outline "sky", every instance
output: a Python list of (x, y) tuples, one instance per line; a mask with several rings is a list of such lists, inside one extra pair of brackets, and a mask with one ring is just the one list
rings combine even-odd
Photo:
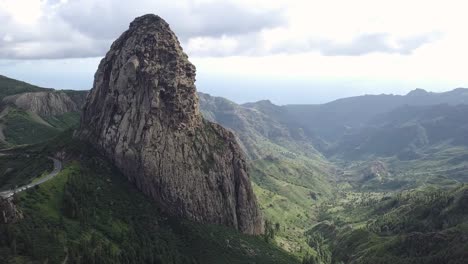
[(197, 68), (197, 90), (218, 96), (222, 96), (240, 103), (268, 99), (278, 104), (321, 103), (344, 97), (366, 94), (404, 94), (418, 87), (438, 93), (460, 87), (468, 87), (468, 76), (464, 67), (468, 59), (468, 37), (466, 33), (468, 2), (464, 0), (386, 0), (214, 0), (0, 0), (0, 74), (46, 87), (62, 89), (90, 89), (98, 63), (115, 39), (124, 31), (135, 17), (149, 13), (157, 14), (167, 21), (178, 37), (185, 51)]

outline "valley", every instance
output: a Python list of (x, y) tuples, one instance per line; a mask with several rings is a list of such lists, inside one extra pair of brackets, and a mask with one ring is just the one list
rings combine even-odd
[(307, 264), (382, 263), (459, 264), (468, 260), (468, 122), (468, 89), (458, 88), (450, 92), (433, 93), (418, 88), (405, 95), (366, 95), (340, 99), (325, 104), (305, 105), (277, 105), (268, 100), (239, 104), (224, 98), (198, 92), (195, 85), (196, 71), (168, 23), (158, 16), (149, 14), (136, 18), (112, 45), (96, 71), (93, 88), (89, 91), (55, 90), (0, 76), (0, 195), (0, 260), (6, 263), (171, 263), (175, 264), (220, 263), (297, 263)]
[[(264, 239), (245, 243), (264, 243), (281, 248), (304, 263), (455, 263), (466, 256), (467, 250), (461, 242), (467, 235), (467, 158), (468, 154), (463, 135), (467, 125), (463, 121), (464, 105), (452, 105), (448, 98), (445, 105), (404, 106), (369, 118), (366, 123), (348, 127), (335, 141), (322, 139), (321, 131), (303, 127), (296, 114), (286, 110), (294, 106), (277, 106), (267, 101), (240, 105), (226, 99), (199, 93), (201, 111), (206, 118), (232, 130), (248, 157), (248, 163), (255, 193), (269, 229)], [(66, 112), (58, 116), (39, 116), (39, 118), (11, 119), (5, 124), (23, 132), (39, 125), (57, 128), (57, 132), (51, 133), (35, 130), (41, 137), (25, 134), (26, 139), (18, 143), (7, 136), (8, 148), (0, 158), (2, 189), (31, 182), (38, 172), (50, 170), (47, 154), (68, 152), (63, 170), (56, 179), (19, 195), (19, 202), (28, 219), (28, 213), (46, 221), (92, 221), (94, 226), (104, 219), (92, 212), (67, 212), (69, 200), (60, 188), (90, 188), (80, 182), (90, 173), (89, 166), (101, 166), (106, 160), (77, 159), (79, 152), (93, 152), (72, 142), (70, 129), (79, 122), (79, 115)], [(73, 258), (73, 249), (66, 247), (67, 240), (90, 244), (86, 237), (67, 237), (71, 230), (58, 228), (64, 250), (53, 253), (59, 258)], [(116, 235), (97, 227), (90, 228), (89, 236), (101, 243), (110, 243)], [(95, 183), (102, 188), (109, 182), (114, 182), (113, 169), (108, 168), (103, 179)], [(72, 196), (76, 208), (93, 208), (86, 199)], [(21, 110), (7, 102), (2, 107), (15, 109), (7, 111), (22, 111), (31, 117), (35, 113), (28, 110)], [(425, 246), (413, 244), (422, 239), (431, 239), (434, 244)], [(14, 165), (18, 158), (26, 155), (31, 161)], [(23, 249), (23, 254), (41, 260), (41, 256)], [(206, 259), (208, 255), (197, 256), (176, 251), (195, 259)], [(406, 128), (417, 126), (420, 132), (414, 133)], [(239, 238), (230, 237), (229, 245)], [(276, 253), (281, 259), (287, 253)], [(121, 220), (116, 227), (129, 220)], [(102, 206), (92, 210), (103, 211)], [(450, 134), (441, 132), (448, 129)], [(66, 125), (58, 125), (63, 120)], [(434, 255), (423, 253), (431, 251)], [(24, 143), (36, 143), (28, 146)]]
[[(467, 179), (467, 149), (463, 141), (466, 127), (464, 105), (466, 93), (462, 88), (443, 94), (435, 94), (417, 91), (424, 98), (428, 98), (426, 102), (412, 93), (406, 96), (377, 96), (379, 103), (387, 105), (389, 112), (381, 113), (376, 110), (374, 115), (353, 121), (348, 118), (332, 118), (341, 114), (338, 109), (332, 116), (322, 113), (330, 106), (299, 107), (311, 112), (297, 112), (298, 106), (277, 106), (267, 101), (240, 105), (221, 99), (211, 99), (215, 101), (223, 102), (224, 106), (217, 106), (222, 112), (215, 121), (234, 130), (247, 151), (256, 147), (266, 151), (250, 161), (254, 182), (258, 185), (257, 194), (267, 218), (277, 220), (286, 227), (277, 233), (277, 243), (298, 255), (310, 259), (309, 263), (374, 263), (406, 263), (450, 263), (450, 257), (443, 260), (439, 257), (432, 262), (422, 256), (402, 257), (390, 256), (385, 245), (391, 240), (367, 227), (367, 223), (396, 213), (399, 208), (381, 212), (371, 207), (380, 206), (385, 207), (388, 200), (408, 196), (443, 192), (445, 196), (457, 190), (463, 197)], [(337, 109), (342, 108), (339, 103), (357, 105), (343, 110), (343, 114), (359, 116), (364, 110), (358, 108), (364, 106), (371, 96), (364, 96), (330, 103)], [(308, 117), (311, 125), (320, 122), (317, 112), (324, 114), (322, 118), (334, 126), (347, 127), (331, 139), (326, 129), (327, 123), (315, 129), (311, 126), (305, 127), (300, 124)], [(359, 256), (373, 246), (381, 248), (382, 259), (375, 259), (367, 255)], [(331, 238), (319, 232), (321, 228), (346, 229), (337, 236)], [(262, 115), (274, 119), (275, 129), (261, 125)], [(462, 220), (456, 226), (458, 234), (453, 237), (463, 237), (466, 231), (463, 227), (467, 220)], [(375, 241), (365, 237), (355, 241), (350, 240), (361, 230), (367, 235), (375, 236)], [(410, 231), (397, 231), (390, 239), (405, 239)], [(309, 241), (318, 238), (310, 234), (317, 234), (327, 242), (323, 247)], [(463, 259), (465, 249), (458, 247), (458, 253), (451, 255), (455, 259)], [(343, 250), (344, 244), (336, 244), (338, 240), (344, 240), (356, 247)], [(281, 145), (277, 148), (261, 147), (264, 141)], [(262, 140), (249, 140), (247, 135), (262, 134)], [(294, 184), (305, 178), (314, 183), (310, 185)], [(434, 235), (422, 224), (419, 231), (427, 235)], [(425, 204), (427, 211), (436, 206), (436, 200)], [(411, 210), (405, 212), (408, 222), (413, 222)], [(412, 200), (402, 207), (413, 208), (416, 202)], [(371, 104), (365, 111), (368, 116), (375, 105)], [(420, 132), (412, 134), (412, 127), (417, 127)], [(451, 232), (445, 227), (439, 231)], [(210, 105), (202, 99), (202, 109), (205, 104)], [(256, 120), (247, 126), (249, 119)], [(455, 216), (446, 215), (447, 220)], [(309, 230), (306, 226), (316, 226)], [(310, 253), (306, 248), (314, 248)], [(287, 194), (278, 196), (283, 191)], [(255, 114), (257, 118), (248, 117)], [(409, 105), (415, 99), (413, 106)]]

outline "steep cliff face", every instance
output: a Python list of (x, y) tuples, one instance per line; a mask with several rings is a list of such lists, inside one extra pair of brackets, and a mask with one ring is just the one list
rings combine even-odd
[(15, 223), (22, 219), (23, 219), (23, 213), (18, 209), (14, 203), (12, 198), (6, 198), (0, 197), (0, 224), (6, 224)]
[[(30, 92), (24, 93), (8, 96), (3, 99), (3, 104), (12, 104), (19, 108), (23, 110), (32, 112), (43, 117), (48, 116), (55, 116), (70, 112), (77, 112), (81, 110), (82, 103), (74, 101), (70, 96), (63, 92), (43, 91), (45, 92)], [(85, 97), (83, 92), (81, 97)]]
[(262, 221), (251, 186), (247, 172), (245, 159), (232, 133), (220, 126), (204, 120), (199, 111), (198, 99), (195, 86), (195, 67), (189, 62), (176, 37), (164, 20), (154, 15), (146, 15), (136, 19), (130, 24), (130, 28), (115, 41), (110, 50), (100, 64), (95, 76), (94, 86), (87, 99), (78, 133), (79, 137), (92, 143), (104, 154), (142, 191), (153, 198), (162, 209), (173, 215), (185, 217), (195, 221), (228, 225), (248, 234), (257, 234), (262, 232)]

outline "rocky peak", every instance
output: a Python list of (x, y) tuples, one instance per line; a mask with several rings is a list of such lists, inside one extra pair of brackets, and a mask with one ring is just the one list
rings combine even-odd
[(168, 213), (201, 222), (220, 224), (233, 227), (245, 233), (257, 234), (262, 232), (262, 222), (247, 172), (245, 159), (232, 133), (220, 126), (204, 120), (199, 112), (198, 99), (195, 86), (195, 67), (190, 63), (177, 38), (163, 19), (154, 15), (146, 15), (135, 19), (130, 25), (130, 28), (119, 37), (101, 62), (95, 76), (94, 85), (88, 96), (77, 135), (95, 146), (105, 155), (143, 192), (154, 199), (159, 206)]
[[(201, 117), (199, 113), (195, 85), (195, 67), (188, 61), (188, 57), (183, 51), (175, 35), (164, 20), (155, 15), (146, 15), (135, 19), (130, 25), (130, 28), (118, 39), (114, 42), (110, 50), (102, 61), (99, 68), (106, 70), (97, 72), (96, 81), (108, 81), (113, 84), (103, 83), (98, 100), (92, 100), (89, 104), (105, 101), (112, 104), (114, 103), (101, 97), (111, 93), (120, 101), (125, 100), (128, 90), (128, 86), (137, 83), (139, 84), (139, 93), (142, 97), (138, 98), (138, 102), (146, 106), (155, 114), (168, 117), (169, 125), (174, 125), (178, 127), (193, 127), (201, 125)], [(150, 83), (140, 83), (144, 80)], [(94, 85), (101, 85), (101, 82)]]
[(417, 88), (417, 89), (411, 91), (406, 95), (409, 96), (424, 96), (430, 94), (427, 91), (421, 88)]

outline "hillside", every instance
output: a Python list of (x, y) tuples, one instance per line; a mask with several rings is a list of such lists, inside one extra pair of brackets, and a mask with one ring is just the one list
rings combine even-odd
[(345, 134), (356, 129), (360, 129), (363, 125), (377, 116), (391, 111), (406, 105), (415, 106), (424, 106), (442, 104), (456, 105), (461, 104), (468, 104), (468, 89), (460, 88), (448, 92), (438, 93), (428, 92), (421, 89), (417, 89), (403, 96), (397, 95), (366, 95), (341, 99), (328, 103), (320, 105), (287, 105), (283, 107), (289, 118), (301, 124), (306, 129), (311, 131), (327, 141), (334, 142), (339, 139)]
[(5, 148), (17, 145), (38, 143), (56, 136), (61, 132), (70, 128), (76, 127), (79, 121), (80, 111), (87, 93), (86, 91), (57, 91), (36, 86), (2, 76), (0, 76), (0, 148)]
[(319, 252), (319, 256), (311, 258), (310, 263), (421, 263), (427, 264), (444, 263), (464, 263), (468, 255), (467, 239), (468, 235), (468, 186), (463, 183), (452, 189), (444, 190), (432, 188), (426, 188), (387, 195), (376, 193), (359, 194), (353, 193), (344, 193), (340, 199), (333, 203), (329, 203), (321, 207), (321, 221), (307, 232), (309, 244)]
[(169, 217), (161, 212), (148, 197), (142, 194), (106, 159), (95, 152), (92, 147), (84, 142), (73, 140), (69, 131), (50, 142), (23, 149), (16, 153), (14, 149), (9, 151), (9, 155), (21, 155), (25, 150), (28, 154), (28, 163), (38, 163), (42, 157), (49, 156), (59, 153), (62, 157), (66, 157), (64, 170), (52, 180), (22, 193), (15, 198), (18, 207), (23, 211), (24, 219), (15, 224), (0, 224), (0, 259), (5, 260), (9, 263), (61, 263), (65, 260), (69, 263), (240, 263), (298, 263), (298, 261), (275, 246), (265, 242), (263, 237), (243, 235), (232, 229), (215, 225), (204, 225)]
[(36, 92), (53, 91), (53, 89), (49, 89), (43, 88), (20, 81), (13, 79), (0, 75), (0, 102), (6, 96), (18, 94), (28, 92)]
[[(280, 115), (264, 113), (257, 109), (257, 105), (239, 105), (226, 99), (199, 93), (201, 111), (205, 117), (233, 131), (249, 157), (250, 170), (256, 193), (266, 218), (273, 223), (278, 223), (284, 228), (276, 234), (278, 243), (292, 252), (301, 255), (306, 251), (299, 252), (301, 248), (307, 247), (303, 234), (306, 228), (314, 222), (314, 213), (310, 213), (309, 209), (321, 200), (329, 199), (332, 195), (334, 188), (334, 168), (313, 146), (299, 127), (290, 126), (282, 119)], [(264, 100), (263, 107), (275, 113), (278, 107)]]
[[(257, 264), (272, 254), (285, 263), (295, 261), (274, 246), (276, 245), (312, 264), (321, 259), (323, 263), (330, 263), (334, 260), (356, 263), (370, 263), (391, 260), (397, 263), (439, 261), (456, 264), (461, 255), (460, 239), (466, 236), (466, 218), (457, 213), (464, 197), (462, 184), (467, 182), (468, 148), (465, 136), (467, 129), (464, 117), (468, 110), (464, 104), (465, 89), (457, 89), (451, 92), (438, 94), (417, 90), (405, 96), (378, 95), (339, 100), (326, 105), (294, 106), (277, 106), (267, 100), (240, 105), (226, 99), (199, 93), (200, 111), (206, 119), (218, 123), (232, 131), (246, 154), (254, 191), (270, 231), (267, 236), (251, 241), (252, 249), (259, 247)], [(233, 250), (232, 240), (244, 241), (244, 237), (227, 229), (202, 225), (176, 220), (169, 221), (163, 216), (154, 216), (165, 220), (158, 224), (176, 232), (168, 234), (156, 233), (165, 241), (178, 241), (155, 251), (171, 251), (168, 258), (194, 259), (217, 263), (216, 252), (236, 263), (253, 259), (242, 246), (240, 251)], [(73, 111), (57, 116), (47, 116), (48, 110), (28, 104), (15, 104), (18, 98), (30, 97), (29, 92), (5, 97), (3, 121), (9, 121), (6, 131), (9, 141), (5, 146), (46, 141), (69, 127), (76, 126), (80, 115)], [(47, 170), (51, 167), (42, 151), (33, 146), (20, 148), (20, 153), (13, 152), (0, 157), (1, 182), (2, 190), (30, 182), (43, 173), (32, 173)], [(122, 240), (115, 242), (113, 233), (101, 230), (88, 233), (101, 247), (112, 240), (112, 245), (122, 245)], [(94, 165), (75, 157), (69, 160), (76, 171), (98, 170)], [(61, 91), (48, 93), (62, 93), (78, 105), (84, 102), (84, 92)], [(192, 242), (203, 244), (214, 239), (230, 240), (228, 245), (214, 241), (209, 250), (186, 251), (196, 247)], [(382, 233), (374, 226), (387, 220), (381, 229), (391, 221), (393, 226), (413, 226), (411, 230), (405, 228)], [(412, 248), (413, 244), (422, 239), (436, 240), (434, 247)], [(21, 205), (26, 212), (39, 219), (44, 219), (42, 213), (37, 214), (24, 208), (36, 206), (37, 201), (30, 203), (28, 198)], [(59, 247), (63, 247), (68, 243), (91, 243), (76, 236), (61, 240)], [(322, 121), (334, 125), (322, 127), (337, 135), (322, 137), (318, 128)], [(45, 258), (23, 248), (21, 254), (27, 258)], [(187, 230), (197, 230), (217, 234), (209, 237)], [(73, 228), (57, 230), (62, 235), (76, 232)], [(66, 255), (65, 250), (51, 254), (62, 260)], [(312, 118), (302, 120), (296, 109), (307, 109), (302, 114)], [(182, 226), (188, 234), (182, 238), (176, 231)], [(451, 223), (442, 227), (434, 227), (444, 219)], [(344, 130), (335, 127), (343, 125), (336, 121), (343, 120), (348, 128)], [(431, 257), (423, 259), (420, 252), (431, 252)], [(428, 211), (443, 212), (439, 215), (423, 213)], [(40, 192), (47, 192), (48, 186), (39, 187)], [(321, 121), (315, 118), (312, 112), (319, 113)], [(347, 122), (355, 114), (354, 124)], [(116, 177), (114, 171), (105, 178)], [(448, 260), (443, 254), (454, 255)], [(395, 216), (406, 215), (398, 221)], [(52, 146), (63, 145), (53, 141)], [(368, 225), (367, 220), (377, 224)], [(131, 240), (138, 245), (142, 242)], [(112, 188), (111, 192), (121, 192)]]
[[(310, 145), (338, 169), (338, 183), (349, 184), (354, 188), (385, 191), (413, 188), (421, 185), (452, 186), (458, 182), (466, 182), (465, 172), (468, 164), (462, 157), (468, 155), (465, 136), (467, 129), (464, 117), (468, 110), (465, 104), (467, 100), (467, 89), (458, 88), (452, 91), (443, 93), (432, 93), (417, 89), (404, 96), (388, 95), (369, 95), (342, 99), (322, 105), (276, 106), (265, 101), (243, 105), (257, 110), (267, 117), (283, 121), (284, 126), (301, 132), (305, 141), (300, 145)], [(368, 172), (374, 162), (382, 162), (386, 167), (386, 172), (380, 176)], [(293, 141), (298, 142), (296, 138), (290, 137)]]
[[(380, 95), (376, 96), (365, 96), (340, 100), (324, 105), (313, 105), (295, 108), (295, 106), (277, 106), (266, 100), (242, 105), (238, 105), (225, 99), (201, 95), (201, 105), (205, 115), (234, 131), (252, 157), (252, 167), (255, 182), (259, 185), (257, 192), (265, 211), (267, 216), (291, 228), (314, 224), (323, 216), (323, 206), (337, 199), (336, 195), (328, 196), (322, 201), (306, 204), (310, 211), (303, 214), (309, 220), (305, 222), (298, 221), (289, 216), (291, 206), (286, 206), (274, 213), (269, 207), (275, 207), (280, 203), (274, 197), (279, 193), (285, 196), (287, 202), (303, 200), (298, 189), (290, 189), (284, 192), (270, 184), (269, 178), (282, 179), (289, 182), (296, 179), (292, 163), (282, 162), (289, 159), (276, 152), (273, 159), (260, 155), (262, 149), (275, 153), (262, 142), (283, 147), (288, 151), (279, 153), (300, 153), (309, 159), (303, 164), (321, 164), (317, 168), (323, 168), (330, 164), (333, 172), (328, 174), (312, 172), (303, 175), (320, 179), (320, 175), (329, 180), (336, 175), (337, 179), (337, 187), (327, 187), (316, 182), (308, 187), (312, 194), (326, 189), (343, 192), (354, 192), (358, 195), (366, 196), (368, 192), (391, 193), (396, 194), (404, 190), (412, 190), (423, 187), (439, 189), (454, 188), (459, 184), (468, 182), (467, 173), (468, 163), (465, 158), (468, 154), (466, 143), (466, 124), (464, 117), (468, 111), (465, 88), (445, 93), (429, 93), (422, 90), (416, 90), (405, 96)], [(344, 233), (342, 238), (348, 244), (354, 233)], [(320, 256), (320, 249), (315, 248), (310, 254), (314, 256)], [(298, 115), (298, 110), (308, 110), (302, 116)], [(290, 158), (297, 164), (299, 155)], [(335, 211), (330, 211), (332, 217), (340, 214)], [(275, 164), (278, 170), (272, 170), (271, 163)], [(280, 232), (278, 241), (283, 241)], [(263, 162), (270, 165), (262, 167)]]
[[(367, 122), (363, 128), (346, 135), (329, 149), (328, 156), (343, 168), (341, 180), (351, 182), (352, 185), (361, 189), (387, 191), (409, 189), (428, 185), (450, 187), (460, 182), (468, 182), (466, 175), (468, 164), (466, 158), (468, 154), (468, 148), (466, 138), (467, 128), (465, 118), (468, 109), (468, 105), (451, 105), (446, 104), (430, 106), (405, 106), (378, 116)], [(374, 161), (378, 161), (385, 165), (385, 172), (378, 175), (365, 172)]]
[[(346, 135), (337, 143), (335, 148), (331, 153), (337, 153), (347, 158), (358, 158), (364, 155), (387, 156), (397, 155), (403, 159), (410, 159), (418, 157), (418, 153), (432, 146), (444, 144), (467, 147), (468, 143), (466, 136), (468, 131), (468, 127), (465, 121), (465, 116), (468, 111), (468, 105), (455, 105), (441, 104), (443, 105), (425, 106), (404, 106), (383, 114), (377, 116), (365, 124), (362, 129)], [(413, 152), (413, 156), (408, 154)]]

